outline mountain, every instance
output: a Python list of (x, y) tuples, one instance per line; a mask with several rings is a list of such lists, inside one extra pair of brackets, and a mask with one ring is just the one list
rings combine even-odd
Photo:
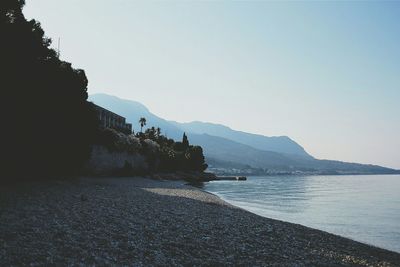
[[(319, 174), (380, 174), (399, 173), (398, 171), (379, 166), (328, 160), (319, 160), (312, 157), (296, 156), (296, 155), (259, 150), (247, 145), (236, 142), (225, 138), (212, 136), (207, 134), (199, 135), (193, 134), (188, 136), (192, 143), (202, 146), (208, 162), (212, 167), (221, 168), (222, 166), (225, 170), (240, 169), (252, 169), (250, 168), (261, 169), (267, 173), (292, 173), (297, 172)], [(227, 164), (231, 167), (226, 167)]]
[(287, 136), (270, 137), (238, 131), (233, 130), (227, 126), (216, 124), (201, 122), (195, 121), (197, 122), (184, 123), (170, 122), (187, 132), (191, 133), (200, 134), (206, 134), (214, 136), (221, 137), (240, 143), (245, 144), (249, 146), (260, 150), (277, 152), (281, 153), (290, 154), (301, 156), (308, 158), (312, 158), (312, 156), (307, 153), (302, 147)]
[[(138, 129), (139, 124), (137, 123), (141, 117), (145, 117), (147, 121), (147, 127), (155, 126), (161, 128), (164, 134), (173, 139), (181, 139), (184, 131), (190, 135), (201, 135), (206, 134), (212, 136), (225, 138), (260, 150), (277, 152), (280, 153), (291, 154), (308, 158), (312, 158), (301, 146), (286, 136), (274, 137), (270, 137), (242, 132), (233, 130), (226, 126), (215, 124), (202, 122), (180, 123), (173, 121), (168, 121), (153, 114), (142, 104), (135, 101), (122, 99), (117, 97), (105, 94), (95, 94), (89, 96), (89, 100), (101, 106), (125, 117), (128, 122), (132, 123), (134, 128)], [(197, 137), (197, 140), (201, 140), (201, 137)], [(204, 138), (208, 140), (211, 138)]]
[(139, 129), (139, 123), (138, 122), (140, 117), (145, 117), (147, 121), (147, 127), (160, 127), (163, 133), (169, 137), (177, 140), (181, 139), (184, 132), (188, 135), (189, 141), (193, 144), (202, 146), (207, 160), (212, 170), (223, 170), (228, 173), (242, 169), (247, 169), (251, 174), (255, 171), (263, 173), (294, 173), (298, 172), (319, 174), (323, 173), (328, 174), (369, 174), (400, 173), (400, 171), (374, 165), (369, 165), (326, 160), (319, 160), (314, 158), (310, 155), (298, 144), (287, 136), (274, 137), (270, 137), (237, 131), (233, 130), (226, 126), (202, 122), (180, 123), (163, 119), (153, 114), (142, 104), (136, 101), (121, 99), (117, 97), (104, 94), (90, 95), (89, 100), (101, 106), (125, 117), (128, 122), (132, 123), (134, 128)]
[(240, 162), (240, 163), (256, 167), (261, 167), (268, 168), (281, 166), (281, 167), (294, 165), (296, 163), (296, 159), (284, 154), (271, 151), (264, 151), (256, 149), (250, 146), (233, 141), (225, 138), (213, 136), (206, 134), (199, 135), (195, 134), (188, 134), (189, 139), (192, 143), (203, 147), (206, 157), (218, 159), (231, 162)]

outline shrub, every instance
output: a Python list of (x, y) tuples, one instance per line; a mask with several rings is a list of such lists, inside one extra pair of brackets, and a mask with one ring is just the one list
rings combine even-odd
[(150, 139), (146, 139), (143, 141), (143, 145), (146, 154), (155, 154), (159, 151), (160, 147), (158, 143)]
[(142, 149), (142, 146), (139, 138), (135, 137), (135, 135), (131, 134), (127, 136), (128, 147), (127, 151), (131, 153), (138, 152)]
[(177, 171), (203, 171), (208, 167), (206, 166), (202, 148), (199, 146), (190, 146), (186, 136), (185, 142), (176, 142), (161, 135), (154, 140), (146, 138), (146, 134), (128, 135), (109, 128), (102, 130), (99, 139), (99, 143), (107, 147), (111, 151), (134, 153), (139, 153), (145, 156), (151, 171), (166, 171), (170, 172)]

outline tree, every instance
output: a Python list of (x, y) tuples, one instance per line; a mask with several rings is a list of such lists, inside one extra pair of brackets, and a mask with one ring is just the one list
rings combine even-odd
[(188, 158), (187, 167), (191, 170), (198, 171), (202, 171), (206, 170), (208, 166), (205, 162), (205, 160), (202, 148), (199, 146), (191, 146), (186, 155), (187, 160)]
[(158, 140), (161, 136), (161, 128), (159, 127), (157, 127), (156, 132)]
[(142, 117), (139, 119), (139, 121), (141, 128), (141, 133), (143, 133), (143, 127), (146, 126), (147, 120), (146, 122), (146, 118)]
[(95, 112), (91, 103), (87, 102), (87, 89), (88, 81), (84, 71), (72, 68), (71, 63), (60, 60), (56, 51), (50, 49), (51, 39), (47, 38), (39, 22), (33, 20), (27, 21), (21, 11), (25, 1), (17, 0), (1, 0), (0, 5), (0, 68), (2, 72), (1, 77), (1, 98), (5, 104), (1, 106), (1, 113), (6, 115), (2, 122), (5, 127), (0, 133), (2, 159), (4, 159), (2, 172), (15, 177), (30, 176), (55, 176), (69, 174), (78, 172), (90, 155), (91, 147), (97, 128), (97, 120)]
[(182, 142), (184, 149), (190, 148), (189, 147), (189, 142), (185, 132), (184, 132), (182, 140)]
[(155, 127), (152, 127), (145, 130), (145, 138), (152, 139), (150, 140), (155, 140), (156, 138), (156, 131)]

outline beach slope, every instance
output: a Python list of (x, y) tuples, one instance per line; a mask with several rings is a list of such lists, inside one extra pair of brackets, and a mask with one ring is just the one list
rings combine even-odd
[(400, 254), (377, 248), (317, 230), (298, 225), (265, 218), (235, 207), (208, 193), (187, 185), (180, 181), (160, 181), (142, 178), (80, 178), (69, 181), (56, 181), (22, 185), (4, 186), (0, 187), (0, 261), (2, 266), (23, 265), (131, 265), (137, 266), (160, 265), (197, 265), (218, 266), (231, 265), (266, 266), (400, 266)]

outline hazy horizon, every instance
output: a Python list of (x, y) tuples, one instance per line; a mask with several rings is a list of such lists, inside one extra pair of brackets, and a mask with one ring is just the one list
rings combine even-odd
[(89, 94), (104, 93), (141, 102), (159, 117), (180, 122), (201, 121), (222, 124), (238, 130), (270, 136), (287, 135), (301, 145), (316, 158), (375, 164), (400, 169), (400, 106), (398, 102), (400, 98), (400, 27), (400, 3), (358, 2), (323, 3), (315, 2), (182, 2), (76, 1), (28, 0), (24, 11), (26, 18), (34, 18), (41, 22), (47, 36), (54, 40), (53, 47), (57, 47), (57, 38), (61, 37), (61, 58), (86, 71), (89, 81)]

